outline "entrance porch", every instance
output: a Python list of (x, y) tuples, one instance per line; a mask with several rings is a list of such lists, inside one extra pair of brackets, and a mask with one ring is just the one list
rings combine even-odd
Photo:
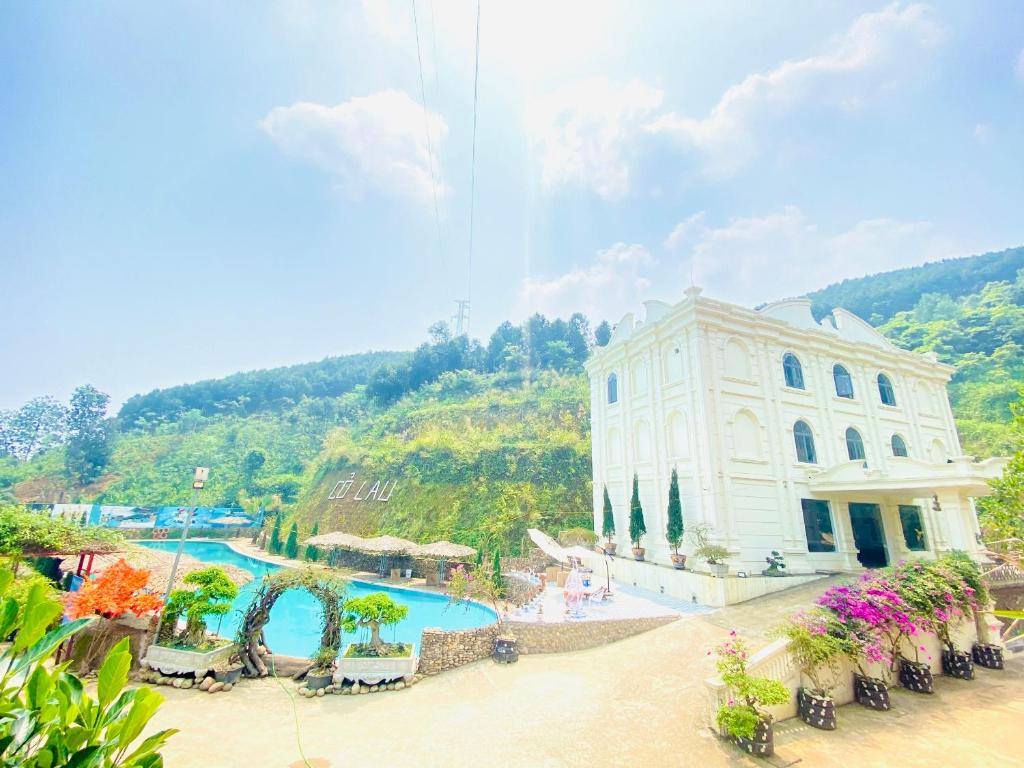
[[(944, 464), (932, 464), (907, 458), (891, 458), (885, 470), (869, 468), (861, 461), (847, 462), (809, 477), (809, 488), (814, 499), (805, 499), (803, 511), (810, 558), (852, 569), (881, 567), (916, 557), (935, 557), (952, 550), (963, 550), (977, 560), (984, 560), (973, 499), (990, 493), (989, 480), (999, 477), (1006, 460), (998, 458), (976, 463), (969, 457), (961, 457)], [(825, 519), (825, 504), (832, 520)], [(833, 530), (823, 531), (829, 521)]]

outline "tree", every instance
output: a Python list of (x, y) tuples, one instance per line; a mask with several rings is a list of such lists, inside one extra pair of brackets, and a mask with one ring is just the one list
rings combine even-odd
[(612, 329), (610, 325), (607, 321), (602, 321), (596, 328), (594, 332), (595, 341), (596, 345), (602, 347), (606, 346), (610, 341), (612, 333)]
[[(304, 559), (307, 561), (314, 562), (319, 559), (319, 550), (315, 545), (307, 543), (304, 554)], [(310, 538), (317, 536), (319, 532), (318, 521), (313, 524), (310, 534)]]
[(89, 385), (84, 385), (77, 388), (71, 396), (68, 417), (68, 441), (65, 456), (65, 468), (68, 476), (80, 484), (90, 483), (99, 476), (109, 461), (111, 453), (110, 438), (105, 420), (106, 410), (111, 397)]
[(361, 627), (369, 627), (371, 635), (370, 645), (374, 654), (380, 656), (385, 654), (386, 647), (380, 636), (380, 627), (394, 625), (406, 618), (408, 611), (408, 606), (396, 604), (386, 593), (374, 593), (361, 598), (356, 598), (346, 601), (344, 607), (350, 621)]
[(275, 515), (275, 519), (268, 548), (271, 554), (280, 554), (282, 549), (281, 532), (281, 513), (277, 512)]
[(639, 496), (638, 476), (635, 472), (633, 480), (630, 514), (630, 523), (629, 528), (630, 538), (635, 548), (640, 548), (640, 543), (642, 536), (646, 534), (646, 527), (642, 508)]
[(298, 528), (297, 523), (293, 522), (287, 538), (284, 550), (286, 556), (290, 559), (297, 559), (298, 555)]
[(546, 342), (542, 354), (542, 361), (545, 366), (561, 372), (568, 370), (571, 364), (574, 360), (572, 350), (567, 342), (560, 340)]
[(671, 475), (667, 516), (667, 526), (666, 537), (673, 550), (674, 554), (678, 555), (678, 549), (682, 541), (685, 532), (680, 499), (677, 470), (673, 468)]
[[(1013, 431), (1018, 447), (1016, 452), (1004, 469), (1002, 478), (991, 482), (993, 493), (989, 496), (978, 499), (979, 513), (979, 521), (987, 539), (991, 541), (1024, 540), (1024, 390), (1022, 390), (1022, 399), (1010, 407), (1014, 416)], [(1018, 543), (1015, 548), (1024, 556), (1024, 544)]]
[(491, 578), (496, 587), (500, 589), (503, 585), (503, 581), (501, 569), (501, 563), (500, 548), (496, 548), (493, 557)]
[(67, 411), (55, 398), (48, 396), (39, 396), (29, 401), (16, 411), (10, 412), (4, 417), (3, 435), (4, 450), (18, 460), (25, 461), (53, 446), (60, 444), (63, 440), (67, 422)]
[(603, 496), (603, 507), (602, 534), (610, 545), (615, 532), (615, 520), (612, 505), (608, 491), (607, 486), (605, 486)]
[(262, 451), (256, 450), (251, 450), (246, 455), (243, 461), (243, 471), (246, 488), (250, 487), (254, 476), (264, 465), (266, 461), (266, 456)]
[(0, 636), (14, 639), (0, 654), (0, 711), (7, 713), (0, 720), (0, 767), (47, 768), (54, 766), (102, 766), (106, 768), (160, 768), (163, 764), (159, 751), (176, 730), (160, 730), (139, 743), (135, 743), (164, 699), (161, 694), (145, 686), (126, 689), (132, 660), (127, 636), (117, 643), (107, 655), (97, 675), (96, 693), (91, 695), (81, 679), (51, 660), (57, 648), (87, 627), (93, 619), (81, 618), (46, 631), (62, 614), (61, 604), (47, 597), (45, 588), (39, 583), (30, 590), (23, 607), (18, 605), (8, 592), (15, 578), (10, 571), (0, 571)]
[(452, 332), (448, 323), (444, 321), (438, 321), (429, 326), (427, 333), (431, 343), (437, 345), (446, 344), (452, 340)]
[(186, 627), (176, 639), (180, 644), (197, 648), (203, 645), (207, 631), (206, 616), (223, 616), (231, 610), (233, 600), (238, 596), (238, 589), (221, 568), (211, 567), (187, 573), (182, 580), (184, 584), (195, 588), (172, 590), (164, 615), (161, 628), (161, 635), (165, 642), (168, 634), (172, 634), (180, 615), (186, 615)]

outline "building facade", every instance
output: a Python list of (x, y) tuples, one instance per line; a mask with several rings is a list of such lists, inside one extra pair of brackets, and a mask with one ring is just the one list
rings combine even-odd
[[(1001, 473), (1003, 458), (978, 463), (963, 455), (945, 388), (954, 369), (934, 358), (897, 349), (863, 320), (839, 308), (820, 323), (813, 318), (809, 299), (788, 300), (754, 310), (702, 297), (700, 288), (690, 288), (680, 304), (646, 301), (643, 323), (628, 313), (616, 327), (608, 346), (596, 348), (586, 367), (590, 377), (595, 531), (601, 533), (604, 488), (612, 501), (619, 553), (629, 554), (628, 519), (633, 477), (637, 477), (648, 532), (641, 542), (649, 561), (668, 563), (671, 550), (664, 536), (671, 469), (677, 469), (686, 529), (705, 523), (711, 527), (713, 541), (729, 549), (731, 569), (759, 573), (772, 549), (784, 554), (789, 573), (877, 567), (914, 556), (932, 556), (957, 548), (981, 557), (973, 498), (989, 492), (988, 481)], [(680, 552), (693, 554), (693, 542), (687, 538)]]

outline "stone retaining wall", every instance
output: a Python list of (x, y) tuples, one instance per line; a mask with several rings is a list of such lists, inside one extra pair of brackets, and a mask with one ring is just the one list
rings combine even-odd
[(671, 623), (680, 617), (674, 615), (665, 616), (593, 621), (547, 623), (531, 623), (509, 622), (509, 628), (516, 638), (518, 650), (522, 654), (572, 652), (610, 643)]
[(445, 670), (455, 668), (488, 657), (493, 649), (495, 639), (497, 632), (497, 623), (473, 629), (448, 631), (437, 628), (425, 628), (421, 634), (419, 672), (426, 675), (434, 675)]

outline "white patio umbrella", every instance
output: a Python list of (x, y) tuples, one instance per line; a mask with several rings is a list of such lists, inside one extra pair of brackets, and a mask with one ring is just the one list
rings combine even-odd
[(528, 529), (527, 532), (530, 538), (545, 554), (561, 563), (569, 564), (569, 555), (565, 549), (549, 536), (537, 529)]

